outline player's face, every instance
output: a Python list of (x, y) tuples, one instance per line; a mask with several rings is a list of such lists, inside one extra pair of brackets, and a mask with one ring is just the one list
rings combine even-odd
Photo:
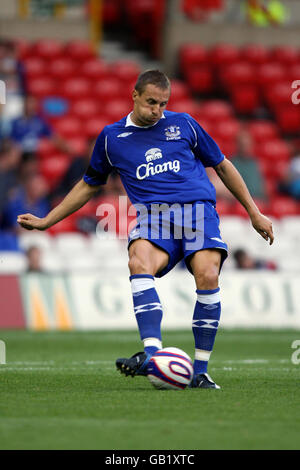
[(135, 89), (133, 95), (134, 107), (132, 117), (133, 121), (138, 125), (142, 126), (146, 126), (153, 125), (161, 119), (163, 112), (167, 105), (170, 95), (170, 89), (162, 89), (148, 83), (143, 93), (139, 94)]

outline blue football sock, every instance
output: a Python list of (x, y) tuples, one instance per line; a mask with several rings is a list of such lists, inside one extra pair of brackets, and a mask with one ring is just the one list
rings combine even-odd
[(161, 335), (162, 306), (154, 285), (154, 277), (146, 274), (139, 274), (130, 276), (133, 299), (134, 309), (141, 339), (144, 344), (144, 351), (152, 355), (158, 350), (162, 348)]
[(195, 374), (206, 373), (209, 359), (213, 348), (215, 339), (219, 324), (221, 309), (219, 288), (212, 290), (197, 290), (197, 300), (194, 311), (193, 320), (193, 327), (192, 327), (195, 343), (195, 351), (194, 372)]

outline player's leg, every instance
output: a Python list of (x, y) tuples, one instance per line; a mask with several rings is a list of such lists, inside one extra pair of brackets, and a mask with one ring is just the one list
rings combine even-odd
[(167, 253), (147, 240), (140, 239), (133, 242), (129, 248), (129, 266), (134, 308), (141, 339), (144, 344), (144, 348), (145, 352), (152, 354), (157, 350), (161, 348), (161, 332), (160, 328), (162, 316), (162, 309), (159, 297), (155, 288), (154, 281), (155, 274), (165, 268), (168, 263), (169, 257)]
[(194, 253), (189, 261), (192, 272), (194, 276), (197, 289), (197, 299), (193, 316), (193, 330), (195, 345), (194, 378), (193, 386), (203, 388), (219, 388), (207, 374), (207, 368), (209, 359), (214, 345), (216, 334), (218, 329), (221, 311), (220, 295), (218, 282), (221, 260), (221, 254), (220, 250), (212, 249), (206, 249)]
[(129, 263), (130, 277), (134, 309), (140, 335), (140, 337), (144, 344), (144, 352), (138, 353), (129, 359), (123, 358), (118, 359), (116, 364), (118, 369), (128, 375), (146, 375), (146, 365), (151, 356), (162, 347), (161, 338), (161, 331), (162, 309), (159, 297), (155, 288), (154, 281), (154, 275), (166, 267), (169, 261), (169, 255), (163, 250), (154, 245), (147, 240), (139, 239), (132, 242), (129, 248)]

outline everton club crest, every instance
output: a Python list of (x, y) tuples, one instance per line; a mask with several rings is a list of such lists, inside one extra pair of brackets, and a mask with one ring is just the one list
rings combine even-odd
[(168, 126), (165, 130), (166, 139), (169, 140), (179, 140), (181, 137), (180, 127), (175, 125), (170, 125), (172, 126)]

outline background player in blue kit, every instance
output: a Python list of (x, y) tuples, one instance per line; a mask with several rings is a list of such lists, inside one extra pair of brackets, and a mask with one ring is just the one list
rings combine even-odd
[[(161, 328), (162, 308), (154, 283), (154, 277), (161, 277), (173, 268), (182, 258), (195, 279), (197, 297), (193, 317), (193, 331), (195, 342), (194, 376), (192, 387), (205, 388), (219, 388), (207, 373), (207, 366), (213, 347), (220, 319), (221, 309), (218, 281), (220, 269), (227, 255), (227, 244), (222, 240), (219, 229), (219, 220), (215, 207), (215, 191), (206, 174), (205, 167), (213, 167), (223, 182), (248, 212), (254, 229), (266, 240), (272, 244), (274, 240), (271, 221), (260, 213), (238, 171), (224, 156), (218, 146), (193, 118), (187, 114), (165, 111), (171, 92), (169, 79), (161, 71), (151, 70), (139, 75), (133, 94), (133, 112), (118, 122), (105, 127), (96, 141), (89, 168), (83, 178), (69, 193), (62, 202), (43, 219), (30, 214), (19, 215), (18, 221), (24, 228), (45, 230), (82, 207), (99, 189), (100, 185), (105, 184), (112, 168), (118, 171), (131, 202), (138, 207), (139, 215), (137, 227), (129, 234), (129, 266), (134, 308), (141, 339), (145, 349), (130, 358), (121, 358), (116, 361), (117, 368), (126, 375), (147, 375), (147, 363), (154, 352), (162, 347)], [(163, 237), (161, 232), (168, 221), (169, 236)], [(181, 228), (181, 236), (176, 236)]]

